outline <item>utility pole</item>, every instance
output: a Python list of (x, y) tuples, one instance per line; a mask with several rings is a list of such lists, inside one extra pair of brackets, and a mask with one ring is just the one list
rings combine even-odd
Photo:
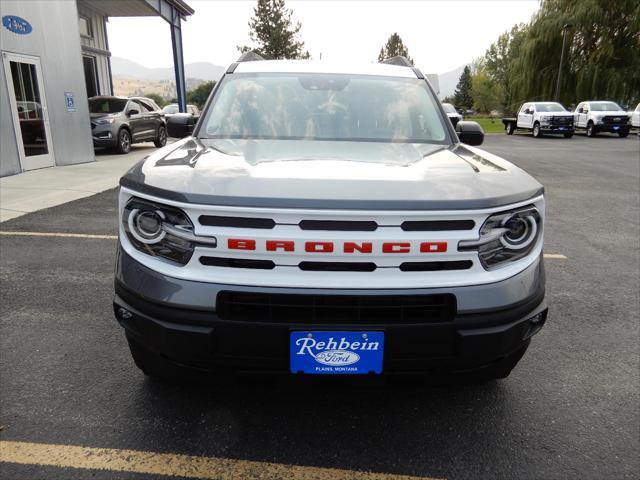
[(567, 22), (562, 29), (563, 33), (563, 37), (561, 55), (559, 68), (557, 78), (556, 90), (555, 95), (555, 102), (559, 102), (560, 85), (561, 79), (562, 66), (563, 66), (565, 50), (566, 46), (566, 40), (567, 30), (573, 26)]

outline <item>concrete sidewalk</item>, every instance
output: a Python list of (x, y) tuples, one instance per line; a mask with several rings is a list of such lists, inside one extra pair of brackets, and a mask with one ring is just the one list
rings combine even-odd
[(97, 150), (95, 162), (66, 166), (55, 167), (29, 171), (16, 175), (0, 178), (0, 223), (27, 213), (47, 208), (85, 197), (116, 187), (121, 176), (132, 166), (144, 157), (157, 149), (152, 143), (133, 144), (131, 152), (125, 155), (109, 154)]

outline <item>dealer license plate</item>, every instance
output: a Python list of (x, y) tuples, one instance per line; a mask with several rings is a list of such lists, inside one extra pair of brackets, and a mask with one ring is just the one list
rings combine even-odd
[(384, 341), (384, 332), (358, 331), (295, 331), (290, 333), (290, 369), (292, 373), (321, 374), (366, 374), (373, 373), (378, 374), (382, 373)]

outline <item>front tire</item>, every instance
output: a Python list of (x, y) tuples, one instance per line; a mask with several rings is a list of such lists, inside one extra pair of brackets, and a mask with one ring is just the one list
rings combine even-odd
[(167, 381), (174, 381), (185, 377), (185, 370), (168, 361), (158, 353), (153, 352), (145, 347), (128, 333), (126, 336), (132, 357), (137, 367), (147, 376), (156, 379)]
[(627, 131), (619, 131), (618, 133), (619, 137), (624, 138), (626, 138), (628, 136), (629, 132)]
[(160, 125), (158, 129), (158, 131), (154, 140), (154, 145), (158, 148), (160, 148), (166, 145), (167, 139), (167, 135), (166, 128), (164, 125)]
[(131, 136), (128, 130), (123, 127), (118, 133), (117, 141), (116, 150), (119, 154), (125, 154), (130, 152), (131, 148)]
[(533, 127), (533, 137), (536, 138), (541, 138), (542, 136), (542, 131), (539, 123), (537, 122), (536, 122)]
[(594, 137), (597, 135), (595, 128), (595, 127), (592, 121), (589, 121), (586, 128), (586, 133), (587, 137), (593, 138)]
[(505, 128), (505, 132), (507, 135), (511, 135), (513, 134), (515, 129), (513, 123), (507, 123)]
[(572, 138), (573, 134), (573, 132), (569, 132), (571, 133), (564, 133), (564, 138)]

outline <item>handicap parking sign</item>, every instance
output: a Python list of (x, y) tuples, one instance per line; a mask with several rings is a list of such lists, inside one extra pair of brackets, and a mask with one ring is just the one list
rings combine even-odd
[(65, 97), (66, 107), (68, 112), (74, 112), (76, 111), (74, 98), (74, 94), (71, 92), (65, 92)]

